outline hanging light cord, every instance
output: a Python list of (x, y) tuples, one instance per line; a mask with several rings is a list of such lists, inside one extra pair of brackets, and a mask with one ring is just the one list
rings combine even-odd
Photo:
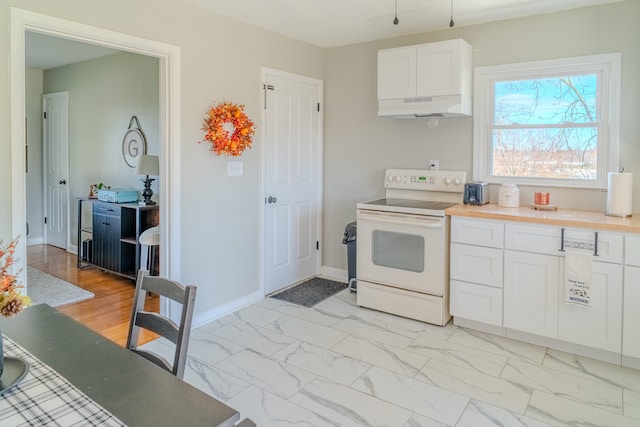
[(451, 28), (454, 27), (453, 14), (453, 0), (451, 0), (451, 11), (449, 27)]
[(395, 0), (395, 14), (393, 22), (394, 25), (398, 25), (399, 21), (397, 15), (397, 0)]

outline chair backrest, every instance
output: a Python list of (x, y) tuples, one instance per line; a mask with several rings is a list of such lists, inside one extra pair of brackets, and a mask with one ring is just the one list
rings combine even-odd
[(150, 228), (141, 233), (138, 239), (141, 246), (140, 261), (140, 269), (146, 269), (150, 271), (152, 276), (154, 273), (154, 253), (153, 248), (159, 246), (160, 242), (160, 234), (159, 225)]
[[(126, 344), (126, 348), (133, 351), (182, 379), (184, 374), (196, 292), (196, 286), (184, 286), (175, 281), (156, 276), (149, 276), (149, 271), (140, 269), (138, 273), (128, 336)], [(141, 328), (148, 330), (161, 336), (173, 343), (175, 347), (173, 363), (156, 353), (138, 348), (138, 336)], [(147, 293), (152, 293), (168, 298), (181, 304), (182, 310), (179, 325), (170, 319), (155, 312), (144, 311)]]
[(139, 242), (144, 245), (152, 246), (153, 245), (159, 245), (159, 233), (160, 235), (159, 225), (157, 226), (151, 227), (146, 230), (140, 234), (139, 238)]

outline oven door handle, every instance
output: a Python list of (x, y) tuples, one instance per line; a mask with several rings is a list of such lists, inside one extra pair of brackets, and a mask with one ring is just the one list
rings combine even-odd
[(368, 212), (358, 211), (357, 216), (357, 220), (365, 220), (393, 224), (399, 224), (431, 228), (443, 228), (443, 222), (441, 218), (437, 218), (425, 216), (391, 213), (387, 212), (381, 213)]

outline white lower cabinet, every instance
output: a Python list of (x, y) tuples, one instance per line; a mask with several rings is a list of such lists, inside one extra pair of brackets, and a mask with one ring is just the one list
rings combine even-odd
[(640, 267), (630, 266), (625, 267), (623, 321), (623, 346), (622, 351), (623, 355), (635, 358), (640, 360)]
[(556, 339), (558, 335), (558, 303), (560, 258), (556, 256), (506, 250), (504, 254), (504, 327)]
[(503, 253), (502, 249), (473, 246), (456, 243), (451, 243), (450, 252), (450, 275), (452, 279), (474, 283), (477, 283), (501, 288), (503, 280)]
[(502, 294), (503, 272), (503, 252), (504, 226), (501, 222), (471, 219), (467, 220), (454, 217), (452, 221), (450, 255), (450, 313), (454, 316), (496, 326), (502, 326), (502, 314), (503, 298)]
[(560, 292), (559, 327), (558, 338), (565, 341), (614, 352), (620, 353), (622, 349), (622, 321), (621, 310), (623, 286), (623, 269), (622, 265), (594, 262), (592, 270), (591, 295), (591, 306), (563, 302), (563, 292)]
[[(565, 228), (553, 225), (469, 218), (459, 219), (454, 217), (451, 224), (451, 313), (456, 317), (547, 338), (550, 346), (555, 342), (563, 346), (576, 344), (575, 351), (598, 351), (611, 361), (610, 355), (626, 356), (640, 362), (640, 254), (640, 235), (598, 231), (594, 230)], [(592, 252), (591, 306), (564, 302), (565, 272), (565, 248), (573, 248)], [(500, 243), (504, 227), (504, 245)]]
[(492, 325), (502, 326), (502, 310), (503, 300), (502, 289), (493, 287), (453, 280), (451, 280), (451, 307), (450, 311), (451, 315)]

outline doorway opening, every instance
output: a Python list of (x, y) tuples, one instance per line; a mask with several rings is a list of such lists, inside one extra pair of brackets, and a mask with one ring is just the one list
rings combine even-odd
[[(175, 46), (36, 13), (15, 8), (10, 8), (10, 26), (11, 44), (10, 48), (11, 110), (11, 143), (12, 207), (11, 230), (13, 236), (26, 236), (26, 188), (25, 167), (26, 163), (25, 136), (25, 58), (24, 41), (27, 32), (33, 32), (158, 58), (159, 62), (159, 140), (160, 174), (163, 178), (159, 184), (159, 194), (162, 201), (160, 208), (161, 234), (160, 245), (166, 249), (161, 251), (160, 264), (164, 276), (180, 280), (179, 204), (179, 189), (178, 182), (180, 158), (179, 144), (180, 116), (180, 49)], [(26, 273), (26, 239), (21, 239), (17, 252), (17, 268)], [(169, 305), (162, 304), (162, 310), (171, 316)], [(28, 291), (28, 284), (25, 275), (21, 279)]]

